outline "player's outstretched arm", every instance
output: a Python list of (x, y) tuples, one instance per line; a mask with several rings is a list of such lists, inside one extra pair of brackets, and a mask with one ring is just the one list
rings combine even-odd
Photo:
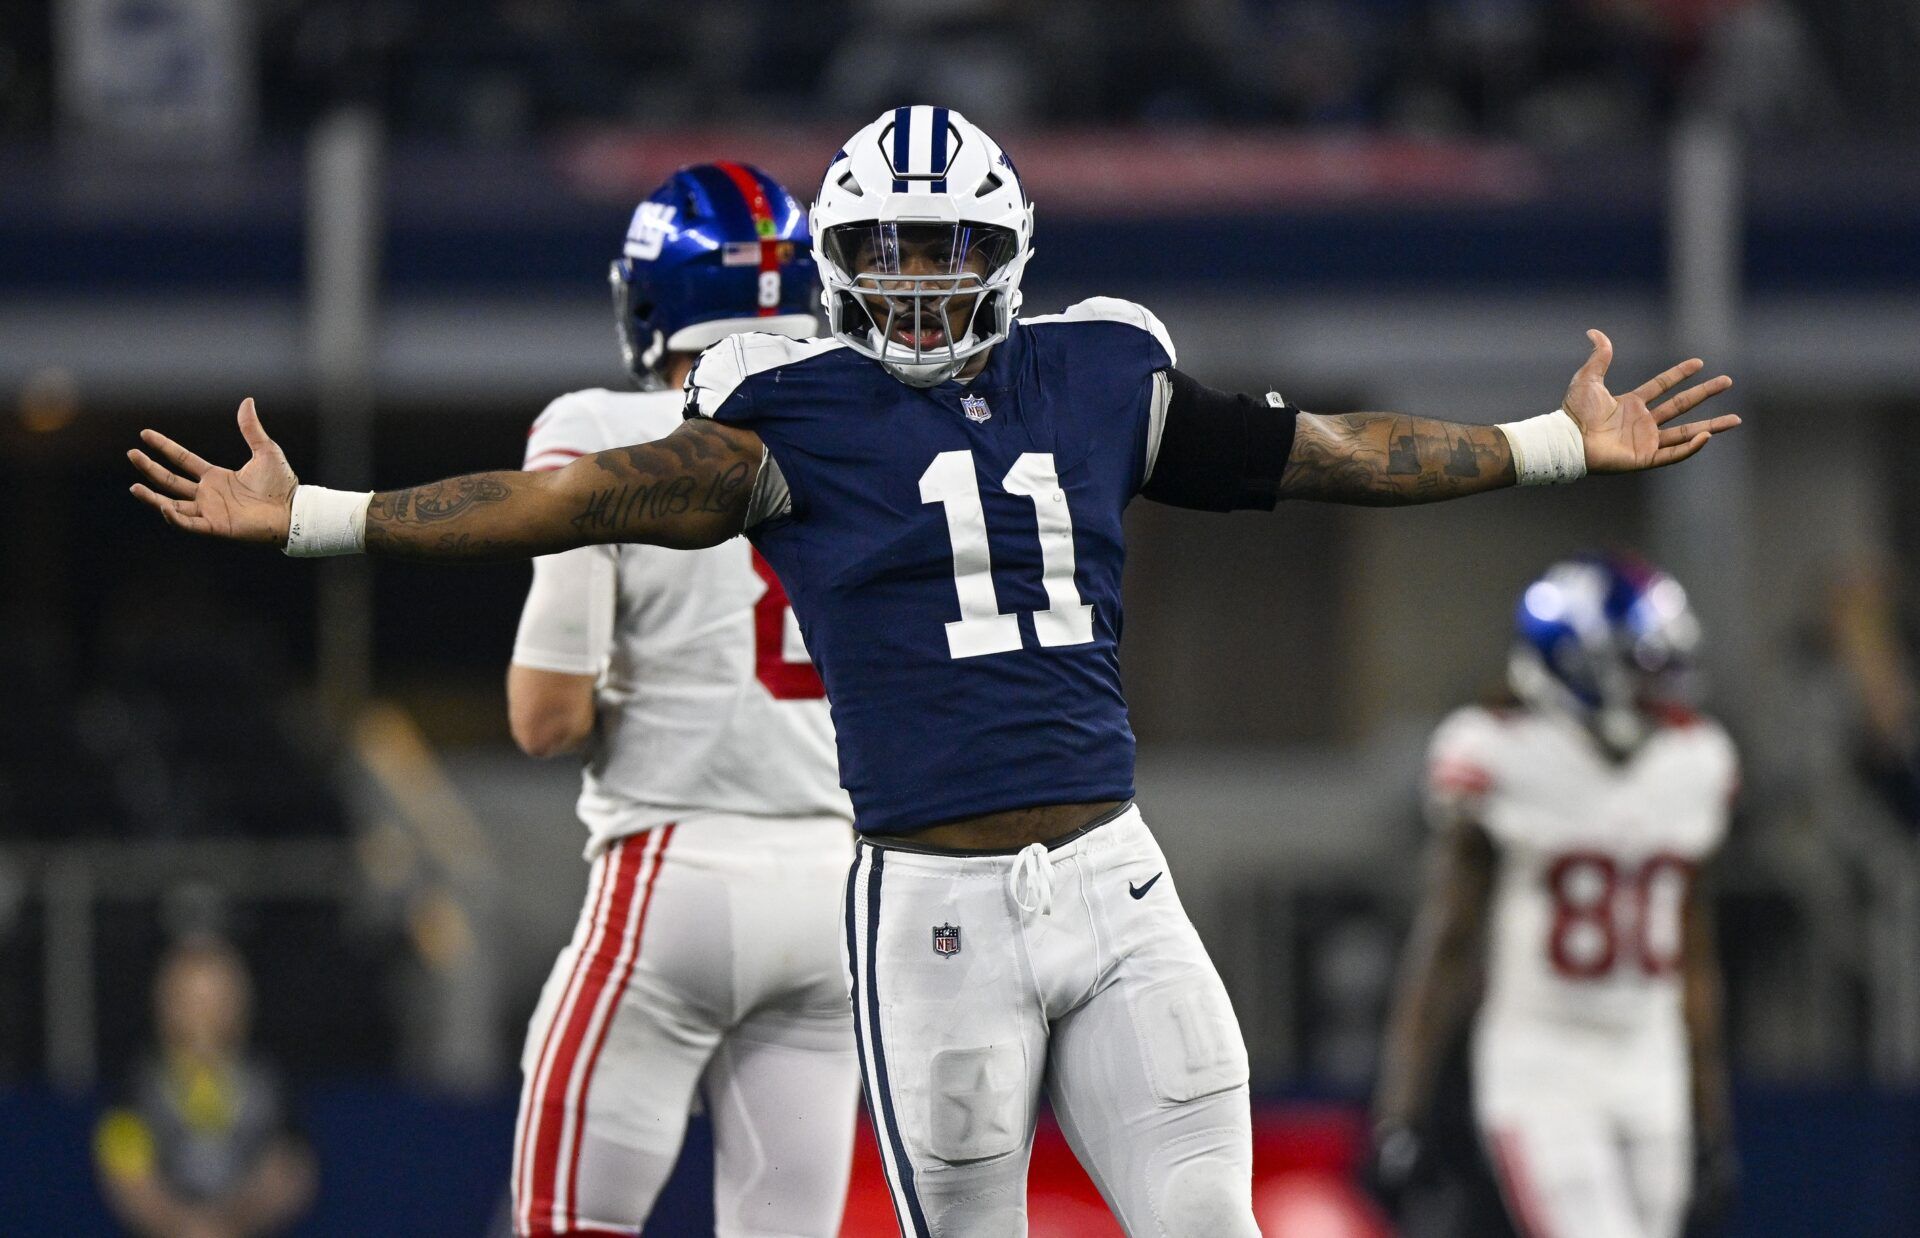
[[(765, 450), (753, 433), (699, 419), (656, 441), (592, 454), (556, 471), (480, 473), (372, 495), (359, 529), (332, 553), (362, 549), (375, 555), (428, 560), (496, 560), (524, 558), (601, 542), (642, 542), (687, 549), (718, 544), (742, 531), (754, 480)], [(141, 432), (148, 451), (131, 450), (128, 457), (147, 481), (132, 490), (177, 529), (225, 539), (287, 546), (299, 481), (278, 445), (267, 436), (250, 399), (240, 405), (239, 424), (252, 456), (240, 470), (221, 469), (153, 429)], [(330, 509), (315, 518), (333, 519)]]
[(1631, 472), (1674, 464), (1700, 451), (1712, 436), (1738, 427), (1741, 418), (1731, 414), (1682, 425), (1675, 421), (1733, 385), (1724, 374), (1671, 395), (1666, 394), (1701, 371), (1703, 361), (1685, 360), (1619, 397), (1609, 393), (1604, 381), (1614, 350), (1602, 331), (1587, 332), (1593, 351), (1576, 373), (1559, 410), (1544, 417), (1504, 426), (1477, 426), (1390, 413), (1360, 413), (1332, 417), (1300, 413), (1280, 487), (1283, 497), (1385, 506), (1446, 500), (1521, 482), (1572, 480), (1584, 473)]

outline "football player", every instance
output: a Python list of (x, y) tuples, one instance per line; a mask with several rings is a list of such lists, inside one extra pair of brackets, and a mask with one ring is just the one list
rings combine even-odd
[[(824, 688), (806, 655), (777, 576), (744, 538), (692, 553), (602, 543), (536, 559), (506, 685), (513, 735), (534, 756), (585, 750), (579, 813), (590, 834), (591, 883), (575, 936), (556, 963), (528, 1032), (513, 1184), (519, 1234), (632, 1232), (643, 1224), (674, 1164), (697, 1087), (714, 1124), (716, 1229), (720, 1235), (836, 1235), (850, 1167), (859, 1072), (836, 942), (839, 899), (853, 844), (851, 805), (839, 784)], [(611, 280), (623, 357), (641, 392), (579, 391), (556, 399), (532, 425), (523, 467), (550, 471), (600, 451), (663, 438), (681, 423), (679, 388), (698, 351), (740, 330), (811, 336), (815, 277), (804, 213), (784, 187), (751, 166), (725, 162), (682, 168), (637, 208)]]
[(1224, 989), (1183, 909), (1163, 856), (1132, 802), (1134, 747), (1117, 665), (1124, 508), (1136, 495), (1201, 510), (1271, 509), (1282, 497), (1368, 504), (1414, 503), (1681, 461), (1739, 419), (1669, 424), (1731, 383), (1725, 376), (1664, 396), (1702, 367), (1689, 359), (1617, 398), (1603, 384), (1612, 346), (1600, 332), (1559, 409), (1505, 426), (1470, 426), (1399, 414), (1311, 415), (1267, 396), (1214, 391), (1178, 368), (1168, 331), (1140, 305), (1094, 298), (1055, 316), (1018, 317), (1034, 214), (1013, 161), (989, 135), (948, 108), (912, 105), (881, 114), (832, 157), (810, 217), (829, 337), (731, 336), (703, 354), (688, 379), (684, 427), (655, 442), (585, 457), (554, 473), (484, 473), (371, 496), (301, 485), (248, 402), (239, 417), (254, 458), (238, 473), (217, 467), (153, 430), (130, 458), (147, 480), (135, 493), (182, 530), (282, 546), (297, 555), (362, 552), (445, 560), (521, 557), (604, 540), (699, 548), (745, 532), (779, 572), (832, 702), (841, 773), (860, 833), (843, 918), (857, 1049), (900, 1225), (910, 1235), (1022, 1233), (1026, 1163), (1041, 1089), (1115, 1214), (1132, 1234), (1252, 1235), (1247, 1056)]
[[(1510, 667), (1514, 704), (1459, 709), (1432, 739), (1427, 790), (1436, 837), (1432, 884), (1421, 911), (1386, 1043), (1376, 1108), (1376, 1172), (1390, 1187), (1418, 1181), (1440, 1059), (1463, 1022), (1471, 1018), (1472, 1105), (1478, 1131), (1514, 1229), (1524, 1237), (1678, 1238), (1691, 1196), (1701, 1212), (1717, 1211), (1730, 1184), (1730, 1114), (1720, 1021), (1720, 978), (1700, 871), (1722, 843), (1737, 777), (1735, 750), (1722, 728), (1688, 708), (1684, 684), (1700, 633), (1684, 593), (1674, 579), (1632, 558), (1588, 557), (1557, 564), (1524, 591)], [(1704, 1174), (1692, 1182), (1697, 1144)]]

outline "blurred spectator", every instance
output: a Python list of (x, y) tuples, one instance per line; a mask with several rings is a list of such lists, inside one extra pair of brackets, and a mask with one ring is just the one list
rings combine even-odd
[(1920, 834), (1920, 692), (1902, 635), (1889, 573), (1878, 567), (1857, 567), (1842, 578), (1831, 592), (1827, 617), (1828, 634), (1836, 661), (1854, 702), (1854, 759), (1865, 780), (1887, 807), (1905, 826)]
[[(161, 7), (101, 0), (111, 28), (154, 45), (156, 12), (239, 22), (230, 44), (251, 46), (251, 79), (224, 68), (201, 79), (241, 123), (256, 100), (266, 137), (295, 135), (342, 102), (372, 104), (400, 136), (466, 142), (519, 142), (586, 124), (661, 126), (847, 121), (905, 101), (943, 101), (985, 124), (1268, 123), (1526, 138), (1559, 143), (1646, 138), (1688, 111), (1706, 110), (1768, 133), (1912, 118), (1920, 36), (1905, 0), (1526, 0), (1065, 0), (1041, 6), (1006, 0), (716, 0), (694, 7), (653, 0), (266, 0), (170, 0)], [(96, 56), (107, 76), (54, 78), (50, 6), (28, 4), (0, 15), (0, 134), (44, 133), (58, 115), (80, 121), (88, 89), (117, 101), (139, 82), (117, 56)], [(219, 66), (198, 39), (185, 50)]]
[(158, 1051), (139, 1068), (123, 1103), (102, 1116), (95, 1135), (96, 1161), (102, 1188), (112, 1212), (130, 1232), (152, 1238), (244, 1238), (281, 1232), (307, 1210), (314, 1194), (315, 1170), (311, 1154), (293, 1126), (279, 1082), (272, 1070), (248, 1053), (250, 983), (237, 952), (222, 940), (202, 936), (182, 940), (162, 959), (154, 988)]

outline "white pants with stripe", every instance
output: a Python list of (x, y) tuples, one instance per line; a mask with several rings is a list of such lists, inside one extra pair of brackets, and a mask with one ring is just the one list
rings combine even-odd
[(844, 822), (707, 818), (617, 839), (596, 859), (577, 934), (557, 960), (531, 1022), (522, 1061), (524, 1084), (516, 1134), (513, 1189), (515, 1230), (519, 1235), (636, 1234), (675, 1163), (697, 1088), (713, 1118), (717, 1233), (723, 1238), (836, 1235), (851, 1165), (858, 1071), (838, 952), (840, 896), (853, 835)]
[(861, 842), (849, 878), (844, 930), (866, 1093), (901, 1228), (915, 1238), (996, 1238), (1026, 1234), (1026, 1175), (1042, 1085), (1076, 1154), (1129, 1234), (1234, 1238), (1258, 1234), (1251, 1212), (1251, 1148), (1247, 1055), (1224, 988), (1179, 901), (1162, 853), (1135, 808), (1053, 849), (1032, 848), (1018, 857), (933, 854)]
[(1517, 1232), (1525, 1238), (1676, 1238), (1682, 1231), (1692, 1178), (1691, 1100), (1685, 1032), (1677, 1016), (1659, 1026), (1625, 1031), (1487, 1014), (1477, 1023), (1474, 1039), (1474, 1105), (1486, 1151)]

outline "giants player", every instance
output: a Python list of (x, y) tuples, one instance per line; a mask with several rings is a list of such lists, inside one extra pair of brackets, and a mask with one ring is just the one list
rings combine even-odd
[[(825, 692), (801, 645), (778, 577), (743, 538), (691, 553), (638, 545), (590, 545), (537, 559), (508, 674), (508, 702), (515, 740), (536, 757), (585, 749), (580, 816), (589, 829), (590, 891), (573, 941), (560, 955), (528, 1031), (513, 1183), (516, 1231), (526, 1235), (632, 1232), (644, 1222), (675, 1161), (696, 1087), (713, 1119), (719, 1235), (835, 1235), (850, 1167), (858, 1070), (837, 947), (839, 898), (852, 849), (851, 806), (838, 781)], [(524, 460), (528, 472), (550, 471), (603, 450), (660, 439), (681, 424), (679, 387), (698, 351), (742, 329), (810, 336), (814, 275), (803, 211), (784, 188), (756, 168), (727, 162), (683, 168), (638, 207), (611, 279), (623, 356), (642, 392), (579, 391), (559, 398), (533, 423)]]
[[(1692, 1193), (1711, 1207), (1729, 1185), (1730, 1117), (1720, 1024), (1720, 978), (1699, 871), (1722, 843), (1737, 775), (1734, 749), (1722, 728), (1686, 708), (1680, 689), (1699, 631), (1679, 584), (1636, 560), (1594, 557), (1558, 563), (1523, 593), (1509, 674), (1517, 706), (1463, 708), (1444, 721), (1432, 743), (1428, 789), (1436, 829), (1434, 880), (1417, 926), (1385, 1049), (1377, 1106), (1377, 1171), (1390, 1187), (1417, 1182), (1434, 1078), (1449, 1042), (1470, 1016), (1474, 1117), (1513, 1226), (1525, 1238), (1678, 1238)], [(1690, 1185), (1696, 1143), (1707, 1173)]]
[(1142, 307), (1101, 297), (1054, 316), (1017, 317), (1034, 216), (1013, 162), (986, 133), (945, 107), (911, 106), (883, 113), (832, 157), (811, 217), (830, 339), (736, 334), (705, 352), (689, 377), (685, 425), (662, 440), (584, 458), (554, 473), (487, 473), (374, 496), (301, 485), (246, 403), (240, 418), (256, 458), (239, 474), (215, 467), (154, 431), (144, 439), (172, 468), (136, 451), (137, 495), (182, 529), (319, 553), (371, 552), (424, 559), (507, 558), (614, 540), (700, 548), (745, 532), (779, 572), (832, 702), (841, 772), (860, 833), (843, 919), (858, 1052), (900, 1227), (914, 1236), (1024, 1233), (1026, 1164), (1041, 1089), (1114, 1212), (1133, 1235), (1253, 1235), (1247, 1057), (1225, 991), (1185, 913), (1161, 852), (1132, 802), (1134, 749), (1117, 663), (1125, 506), (1136, 496), (1201, 510), (1271, 509), (1281, 497), (1379, 505), (1433, 501), (1505, 486), (1660, 466), (1688, 457), (1739, 419), (1666, 424), (1731, 385), (1724, 375), (1647, 406), (1701, 368), (1690, 359), (1616, 399), (1603, 384), (1612, 348), (1601, 334), (1559, 409), (1497, 428), (1391, 414), (1314, 416), (1267, 397), (1216, 392), (1178, 369), (1167, 330)]

